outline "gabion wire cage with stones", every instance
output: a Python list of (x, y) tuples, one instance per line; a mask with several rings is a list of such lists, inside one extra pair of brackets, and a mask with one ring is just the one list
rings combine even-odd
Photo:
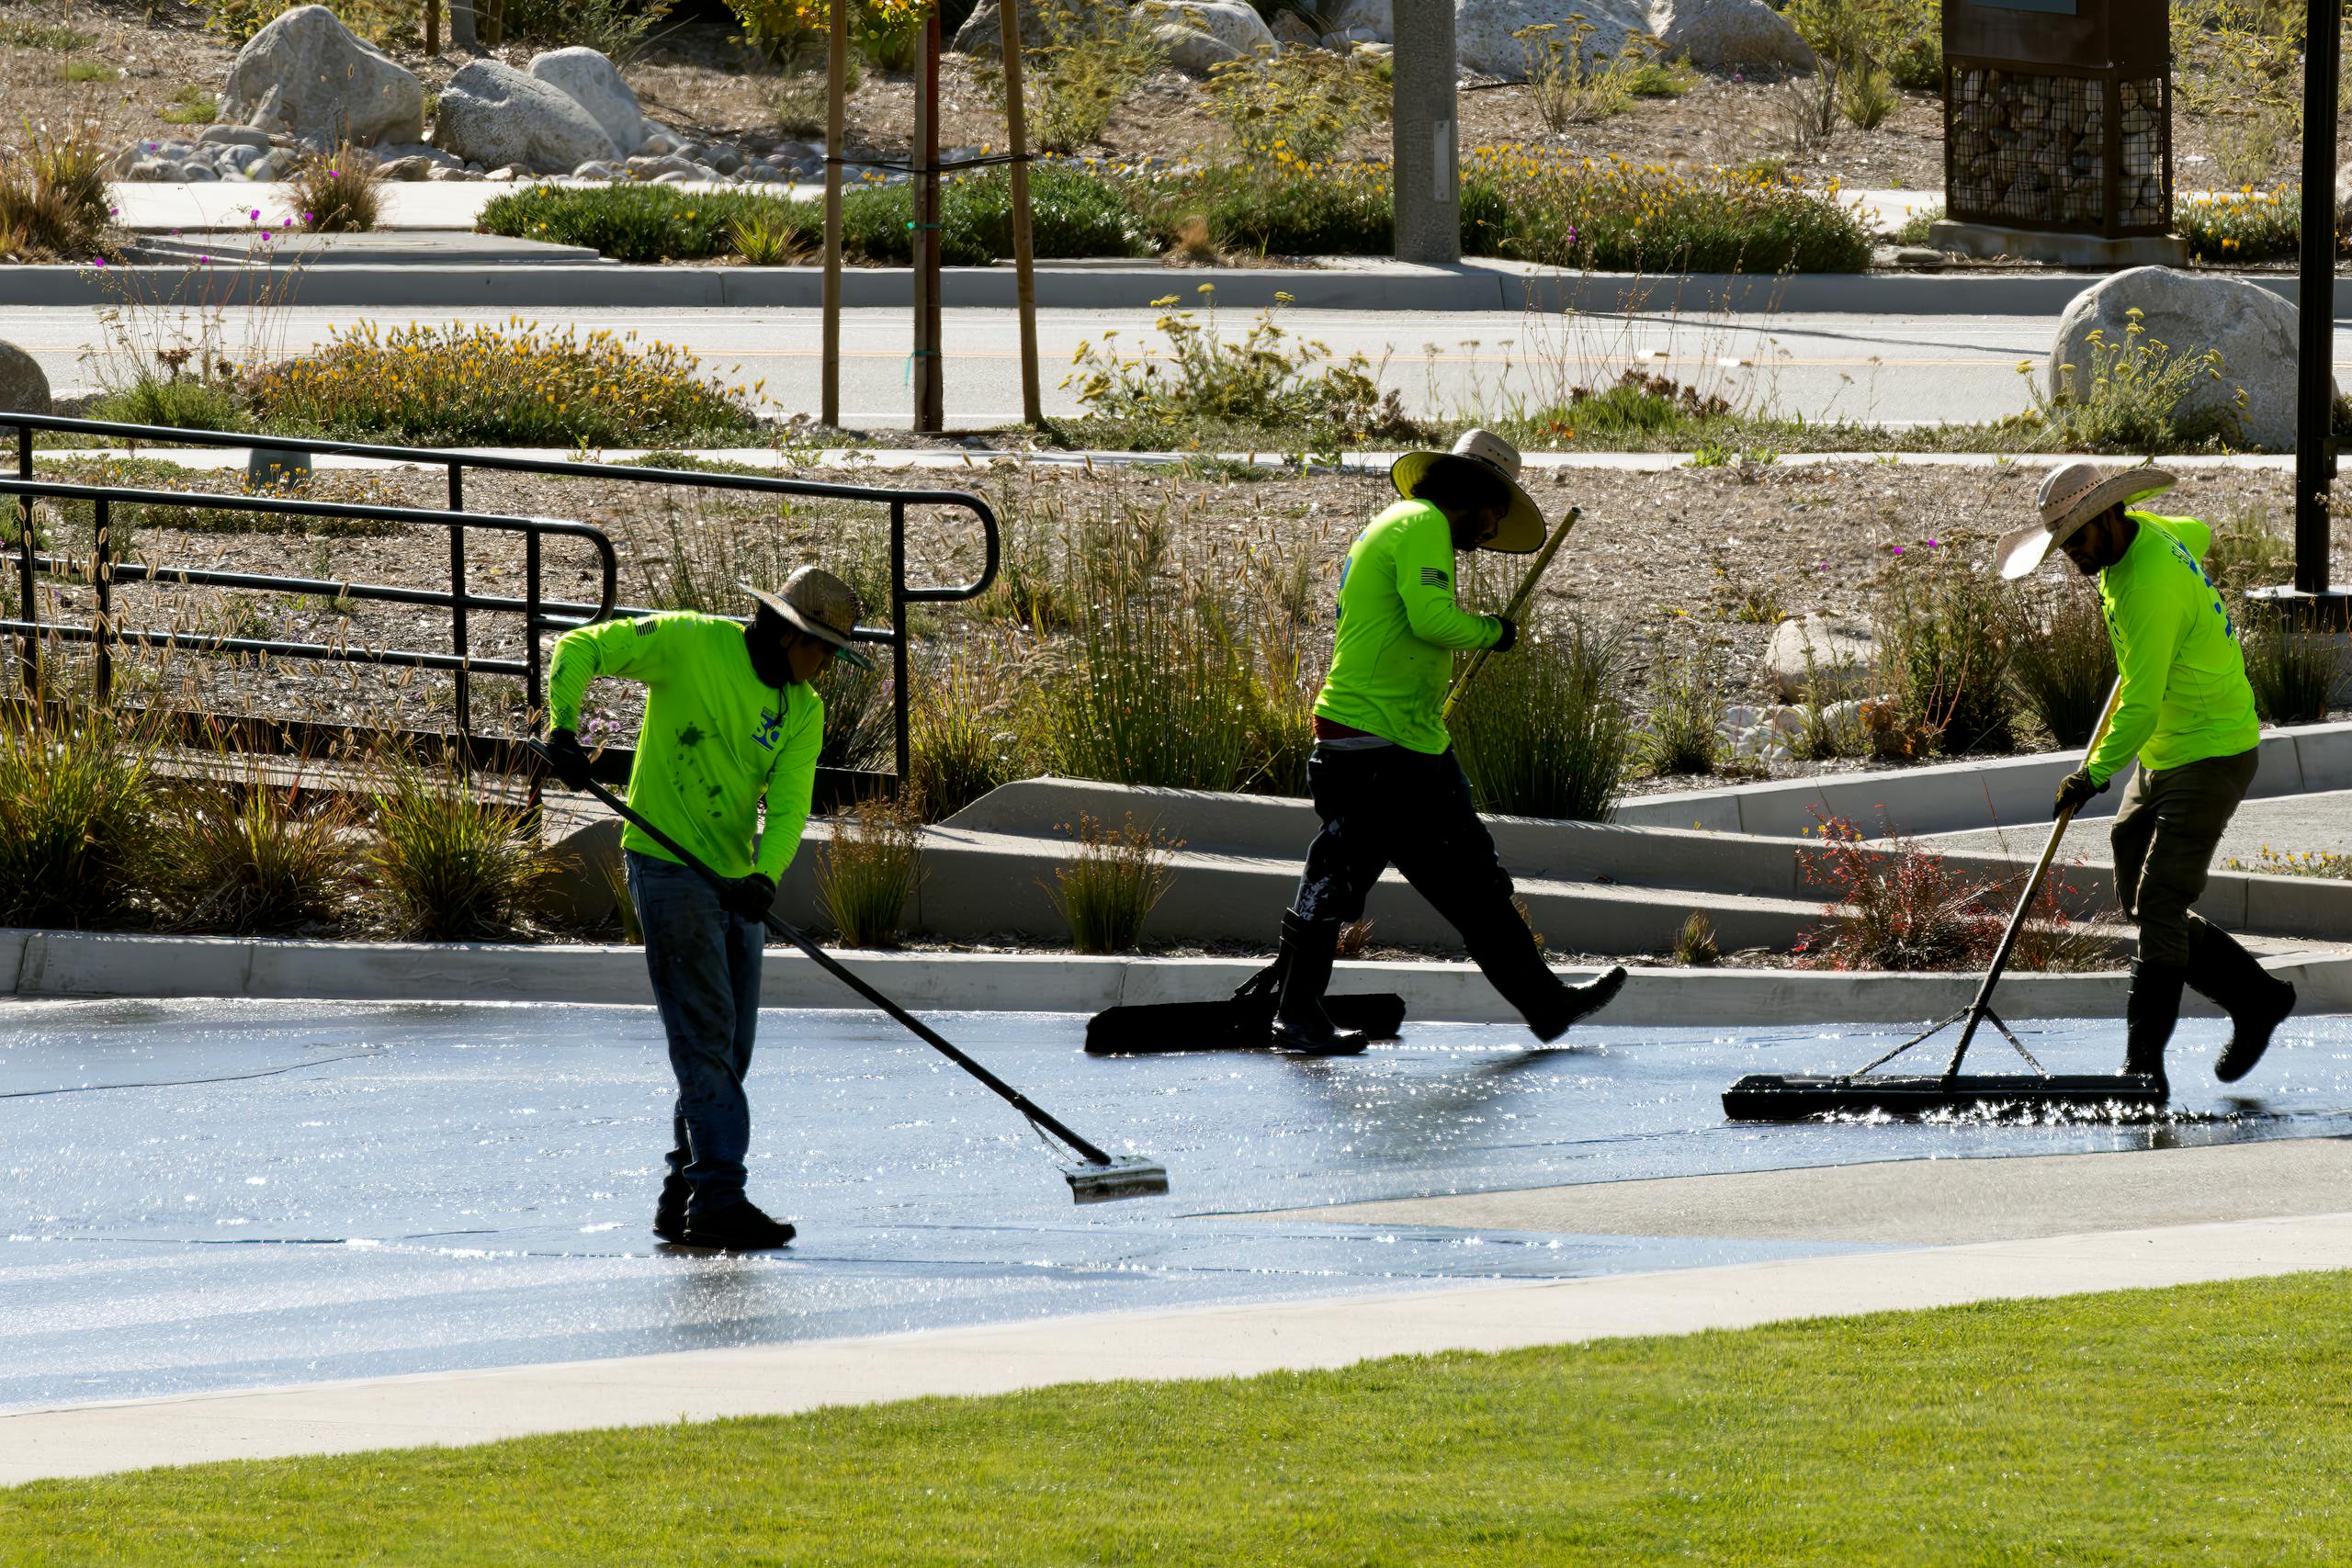
[(2064, 231), (2114, 238), (2166, 233), (2172, 216), (2168, 13), (2147, 0), (2070, 0), (1985, 5), (1984, 0), (1949, 0), (1944, 9), (1947, 216), (1954, 220), (2019, 229)]

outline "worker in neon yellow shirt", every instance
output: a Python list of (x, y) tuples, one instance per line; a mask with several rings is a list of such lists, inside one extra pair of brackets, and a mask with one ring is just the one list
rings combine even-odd
[(850, 642), (861, 606), (848, 585), (815, 568), (802, 568), (779, 594), (750, 590), (756, 607), (751, 624), (681, 611), (577, 627), (557, 641), (549, 678), (550, 749), (559, 777), (575, 788), (585, 784), (590, 762), (576, 736), (582, 697), (592, 679), (602, 674), (643, 682), (649, 692), (628, 792), (628, 805), (730, 882), (720, 890), (631, 826), (621, 834), (628, 878), (678, 1089), (668, 1170), (651, 1228), (664, 1241), (738, 1252), (784, 1247), (795, 1227), (769, 1217), (745, 1195), (749, 1110), (743, 1085), (755, 1038), (765, 915), (807, 822), (823, 729), (823, 703), (810, 682), (836, 655), (866, 665)]
[(2084, 576), (2095, 575), (2119, 666), (2120, 692), (2109, 728), (2083, 766), (2062, 782), (2052, 816), (2084, 805), (2136, 760), (2137, 765), (2111, 829), (2118, 901), (2138, 924), (2140, 940), (2128, 1004), (2125, 1072), (2144, 1074), (2167, 1088), (2164, 1059), (2186, 984), (2222, 1008), (2233, 1021), (2233, 1035), (2215, 1069), (2225, 1083), (2246, 1076), (2295, 1004), (2295, 987), (2271, 975), (2237, 942), (2190, 910), (2205, 887), (2217, 844), (2257, 772), (2258, 720), (2233, 617), (2199, 565), (2211, 545), (2211, 530), (2201, 521), (2138, 510), (2136, 504), (2171, 487), (2173, 476), (2151, 466), (2111, 470), (2076, 462), (2052, 472), (2040, 490), (2041, 521), (2006, 536), (1999, 547), (2003, 575), (2021, 579), (2057, 547)]
[(1442, 716), (1456, 652), (1513, 649), (1519, 630), (1508, 617), (1467, 613), (1455, 602), (1456, 551), (1485, 547), (1506, 553), (1532, 553), (1544, 539), (1542, 514), (1517, 481), (1520, 454), (1496, 434), (1474, 429), (1449, 453), (1406, 453), (1391, 468), (1401, 497), (1356, 538), (1341, 572), (1334, 660), (1314, 707), (1317, 743), (1308, 762), (1309, 787), (1323, 828), (1310, 847), (1293, 908), (1283, 915), (1273, 1044), (1291, 1053), (1326, 1055), (1363, 1049), (1363, 1035), (1336, 1029), (1322, 1007), (1342, 923), (1360, 918), (1372, 886), (1390, 863), (1460, 932), (1472, 959), (1545, 1043), (1611, 998), (1626, 978), (1622, 966), (1582, 987), (1566, 986), (1544, 963), (1475, 804)]

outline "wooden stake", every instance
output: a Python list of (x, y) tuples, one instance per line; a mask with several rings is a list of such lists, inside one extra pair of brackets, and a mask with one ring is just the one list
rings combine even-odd
[(1019, 0), (1001, 0), (1001, 26), (1010, 154), (1010, 175), (1024, 422), (1033, 428), (1042, 424), (1040, 377), (1036, 337), (1033, 240), (1030, 208)]
[(840, 384), (843, 159), (845, 152), (845, 104), (848, 41), (845, 0), (831, 0), (829, 38), (823, 257), (820, 418), (826, 428), (840, 427)]
[(440, 0), (425, 0), (424, 25), (425, 54), (433, 56), (439, 54), (440, 27)]

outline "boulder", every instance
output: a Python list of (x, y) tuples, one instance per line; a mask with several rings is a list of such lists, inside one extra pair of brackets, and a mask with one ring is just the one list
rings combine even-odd
[(1850, 696), (1870, 690), (1876, 655), (1870, 629), (1865, 624), (1831, 619), (1816, 613), (1781, 622), (1760, 660), (1759, 672), (1786, 702), (1815, 696), (1835, 698)]
[(1152, 35), (1173, 67), (1193, 75), (1206, 75), (1217, 65), (1245, 58), (1244, 53), (1204, 30), (1171, 23), (1154, 28)]
[(1161, 24), (1154, 31), (1163, 33), (1171, 27), (1204, 35), (1238, 57), (1249, 55), (1260, 49), (1273, 51), (1277, 41), (1268, 24), (1246, 0), (1143, 0), (1145, 11)]
[(51, 393), (47, 377), (31, 355), (11, 344), (0, 340), (0, 410), (15, 412), (46, 414), (52, 411)]
[(1272, 25), (1272, 30), (1277, 43), (1285, 51), (1295, 49), (1321, 47), (1322, 35), (1293, 10), (1283, 10), (1277, 14)]
[[(999, 0), (978, 0), (969, 16), (957, 30), (950, 46), (955, 51), (1001, 60), (1002, 32)], [(1021, 33), (1023, 43), (1035, 48), (1052, 42), (1043, 17), (1048, 6), (1057, 5), (1074, 13), (1078, 7), (1068, 0), (1021, 0)]]
[[(2199, 377), (2173, 413), (2192, 435), (2199, 426), (2221, 434), (2233, 446), (2290, 451), (2296, 440), (2297, 311), (2276, 293), (2234, 278), (2147, 265), (2115, 274), (2076, 296), (2062, 317), (2046, 368), (2046, 389), (2052, 398), (2086, 396), (2093, 378), (2094, 350), (2087, 339), (2096, 329), (2108, 345), (2163, 344), (2177, 357), (2213, 349), (2221, 355), (2220, 378)], [(2143, 333), (2134, 340), (2129, 312), (2136, 307)]]
[(354, 34), (324, 6), (307, 6), (285, 12), (256, 33), (235, 58), (220, 97), (220, 113), (226, 123), (334, 141), (345, 139), (365, 145), (385, 141), (422, 141), (424, 132), (424, 87), (418, 77)]
[(609, 161), (620, 155), (618, 147), (586, 109), (560, 88), (491, 59), (469, 62), (454, 76), (441, 95), (435, 141), (446, 152), (491, 168), (517, 164), (535, 171), (566, 172), (588, 161)]
[(271, 150), (273, 143), (268, 133), (246, 127), (221, 125), (214, 125), (205, 129), (198, 138), (198, 145), (249, 149), (257, 153), (265, 153)]
[(592, 48), (572, 47), (537, 54), (528, 63), (527, 73), (560, 89), (585, 109), (619, 150), (636, 148), (649, 134), (639, 101), (611, 60)]
[(1763, 0), (1659, 0), (1652, 11), (1652, 29), (1661, 41), (1667, 59), (1687, 56), (1692, 64), (1703, 70), (1811, 68), (1815, 61), (1811, 51), (1790, 22)]
[(1338, 5), (1323, 13), (1329, 32), (1345, 35), (1352, 34), (1361, 29), (1380, 41), (1390, 42), (1394, 38), (1393, 0), (1338, 0)]
[(1464, 72), (1510, 81), (1526, 80), (1528, 51), (1514, 32), (1542, 24), (1555, 24), (1563, 41), (1582, 20), (1594, 29), (1584, 36), (1581, 46), (1588, 58), (1610, 58), (1621, 51), (1628, 39), (1649, 36), (1652, 23), (1647, 8), (1637, 0), (1455, 0), (1456, 53)]

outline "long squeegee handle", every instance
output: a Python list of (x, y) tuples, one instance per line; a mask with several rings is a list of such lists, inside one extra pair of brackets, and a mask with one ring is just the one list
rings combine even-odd
[[(1521, 619), (1539, 581), (1580, 515), (1580, 508), (1572, 507), (1537, 555), (1503, 613), (1515, 622)], [(1471, 660), (1446, 696), (1441, 714), (1442, 720), (1449, 718), (1462, 697), (1491, 655), (1491, 649), (1482, 649), (1473, 655)]]
[[(1990, 1010), (1991, 998), (2010, 957), (2034, 898), (2077, 809), (2070, 807), (2055, 818), (2036, 865), (2021, 889), (2018, 900), (1990, 964), (1969, 1008), (1958, 1043), (1945, 1075), (1949, 1077), (1957, 1075), (1975, 1031)], [(2096, 752), (2109, 728), (2121, 694), (2120, 675), (2111, 690), (2085, 751), (2086, 761)]]
[[(1053, 1134), (1091, 1164), (1110, 1166), (1110, 1156), (846, 967), (771, 909), (762, 916), (767, 928), (934, 1049), (940, 1052), (1043, 1128)], [(584, 790), (717, 888), (727, 884), (713, 869), (593, 779)], [(543, 761), (552, 761), (542, 742), (529, 739), (526, 742)]]

